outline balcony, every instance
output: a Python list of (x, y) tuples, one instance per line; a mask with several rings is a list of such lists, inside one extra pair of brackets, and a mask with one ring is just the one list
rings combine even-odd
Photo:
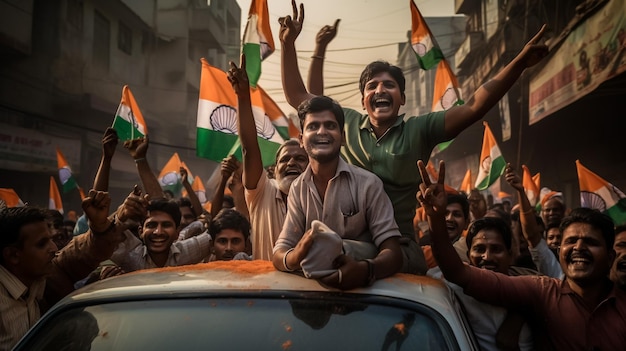
[(455, 13), (460, 14), (469, 14), (474, 11), (472, 10), (479, 10), (480, 8), (480, 0), (455, 0)]

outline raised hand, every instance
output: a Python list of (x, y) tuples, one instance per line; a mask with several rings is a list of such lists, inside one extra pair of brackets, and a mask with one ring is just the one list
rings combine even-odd
[(537, 34), (526, 44), (518, 56), (519, 60), (520, 60), (524, 63), (525, 67), (530, 67), (540, 62), (543, 58), (547, 56), (549, 52), (548, 46), (540, 42), (547, 28), (547, 24), (544, 24)]
[(119, 139), (116, 130), (110, 127), (108, 127), (105, 132), (103, 136), (102, 141), (103, 154), (105, 158), (111, 159), (115, 152)]
[(130, 155), (136, 160), (139, 159), (145, 159), (147, 152), (149, 143), (147, 134), (145, 137), (131, 140), (124, 141), (124, 147), (129, 150)]
[(279, 34), (279, 38), (282, 42), (289, 43), (293, 43), (301, 32), (304, 19), (304, 7), (302, 3), (300, 5), (300, 10), (298, 13), (298, 8), (296, 4), (295, 0), (292, 0), (292, 5), (293, 15), (291, 16), (280, 17), (279, 20), (280, 27)]
[(189, 182), (188, 178), (188, 174), (187, 169), (181, 166), (179, 170), (179, 172), (181, 176), (181, 183), (184, 184), (188, 183)]
[(227, 77), (231, 84), (234, 90), (237, 95), (247, 94), (249, 96), (250, 87), (249, 86), (249, 81), (246, 70), (246, 59), (244, 54), (241, 54), (240, 59), (240, 65), (239, 69), (234, 62), (230, 61), (230, 68), (227, 73)]
[(515, 189), (518, 191), (524, 191), (523, 184), (521, 179), (515, 172), (513, 168), (510, 163), (507, 163), (505, 170), (505, 178), (508, 183)]
[(337, 33), (338, 26), (341, 19), (337, 19), (334, 24), (333, 26), (326, 25), (320, 29), (316, 36), (316, 42), (317, 44), (327, 46), (335, 37)]
[(91, 189), (87, 197), (84, 198), (82, 202), (82, 207), (89, 221), (89, 225), (93, 232), (101, 233), (106, 232), (111, 224), (107, 217), (109, 213), (111, 199), (108, 192), (98, 191)]
[(142, 196), (141, 190), (136, 184), (134, 189), (127, 197), (122, 204), (118, 207), (117, 216), (120, 221), (124, 223), (131, 221), (135, 221), (141, 223), (147, 214), (147, 209), (149, 198), (147, 194)]
[(238, 160), (234, 155), (230, 155), (229, 157), (223, 159), (221, 163), (221, 174), (224, 180), (230, 178), (233, 173), (238, 169), (240, 164)]
[(417, 195), (418, 200), (424, 208), (426, 214), (430, 216), (437, 215), (445, 216), (447, 204), (447, 197), (444, 186), (445, 172), (445, 165), (443, 161), (440, 161), (438, 179), (436, 183), (432, 183), (426, 169), (424, 162), (419, 159), (418, 166), (422, 182), (419, 186), (419, 191)]

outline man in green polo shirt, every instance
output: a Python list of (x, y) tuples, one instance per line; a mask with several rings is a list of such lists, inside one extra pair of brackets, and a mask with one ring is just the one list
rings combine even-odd
[[(393, 203), (396, 221), (403, 236), (402, 246), (404, 257), (402, 272), (424, 274), (426, 270), (424, 256), (416, 242), (412, 224), (417, 202), (415, 195), (421, 180), (417, 166), (417, 159), (427, 162), (433, 148), (439, 143), (453, 139), (461, 132), (486, 114), (510, 88), (525, 69), (539, 62), (548, 52), (547, 46), (539, 43), (545, 30), (545, 25), (525, 46), (521, 52), (501, 71), (491, 80), (481, 86), (464, 105), (453, 107), (445, 111), (430, 113), (423, 116), (407, 116), (398, 114), (400, 107), (405, 104), (405, 78), (400, 68), (381, 61), (371, 62), (362, 73), (359, 83), (365, 115), (351, 109), (344, 109), (346, 141), (341, 153), (348, 162), (372, 171), (383, 181), (385, 190)], [(298, 69), (295, 41), (302, 27), (303, 18), (302, 5), (300, 14), (293, 0), (293, 18), (289, 16), (280, 18), (281, 63), (283, 90), (288, 103), (295, 108), (303, 101), (313, 97), (306, 89)], [(323, 60), (328, 40), (316, 41), (316, 46), (312, 60)], [(318, 72), (309, 73), (311, 78), (322, 80), (321, 64)]]

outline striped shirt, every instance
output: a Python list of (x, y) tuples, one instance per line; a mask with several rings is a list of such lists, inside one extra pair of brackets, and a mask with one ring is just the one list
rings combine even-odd
[(38, 300), (42, 299), (45, 286), (45, 277), (33, 283), (29, 290), (17, 277), (7, 270), (4, 266), (0, 265), (0, 350), (10, 350), (35, 323), (40, 317), (40, 311)]

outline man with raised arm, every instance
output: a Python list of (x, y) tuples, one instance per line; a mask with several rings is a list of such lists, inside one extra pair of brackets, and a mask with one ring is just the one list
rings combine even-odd
[[(416, 201), (415, 197), (420, 179), (416, 163), (419, 159), (427, 161), (433, 148), (439, 143), (453, 139), (462, 131), (483, 117), (501, 98), (510, 88), (526, 68), (534, 65), (547, 55), (548, 47), (539, 43), (545, 30), (545, 25), (512, 61), (492, 79), (478, 88), (472, 97), (463, 105), (453, 107), (446, 111), (430, 113), (423, 116), (407, 116), (398, 114), (401, 106), (405, 104), (405, 79), (401, 69), (386, 62), (376, 61), (367, 65), (361, 75), (359, 86), (362, 97), (361, 102), (366, 115), (351, 109), (345, 109), (346, 127), (346, 142), (342, 148), (342, 155), (347, 162), (371, 171), (381, 178), (394, 207), (395, 217), (403, 237), (402, 246), (404, 257), (403, 272), (424, 274), (426, 270), (423, 254), (414, 237), (412, 221), (415, 213)], [(283, 91), (289, 104), (295, 108), (302, 102), (312, 97), (305, 87), (298, 69), (295, 41), (300, 31), (304, 17), (303, 5), (298, 10), (293, 0), (293, 17), (287, 16), (280, 19), (280, 31)]]
[(245, 56), (241, 55), (241, 68), (239, 68), (231, 61), (228, 77), (238, 97), (238, 128), (243, 154), (243, 172), (242, 177), (251, 226), (252, 255), (254, 259), (271, 260), (274, 245), (282, 228), (287, 212), (287, 198), (291, 184), (304, 170), (308, 163), (308, 156), (297, 140), (288, 140), (281, 145), (276, 154), (275, 179), (269, 179), (263, 167), (260, 149), (258, 143), (255, 123), (251, 105), (249, 83), (245, 68)]
[[(592, 209), (584, 208), (575, 209), (561, 223), (563, 237), (559, 258), (565, 276), (564, 280), (542, 276), (508, 276), (501, 273), (465, 265), (457, 255), (448, 238), (445, 223), (446, 200), (444, 187), (445, 167), (441, 161), (438, 181), (432, 184), (427, 175), (420, 187), (418, 197), (428, 216), (432, 234), (433, 253), (446, 280), (462, 287), (464, 293), (480, 301), (525, 312), (537, 326), (534, 330), (544, 330), (555, 350), (622, 350), (626, 344), (626, 293), (609, 280), (608, 275), (615, 257), (613, 242), (615, 238), (614, 225), (610, 217)], [(419, 167), (422, 174), (426, 174), (424, 163), (420, 161)]]

